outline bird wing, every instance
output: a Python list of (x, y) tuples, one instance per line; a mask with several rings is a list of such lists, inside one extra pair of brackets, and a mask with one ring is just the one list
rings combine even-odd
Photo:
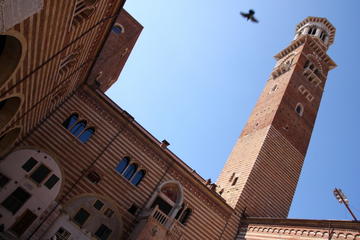
[(249, 14), (242, 12), (240, 12), (240, 16), (241, 15), (244, 17), (248, 18), (249, 16)]
[(259, 22), (256, 18), (252, 16), (251, 18), (250, 18), (252, 22), (258, 23)]

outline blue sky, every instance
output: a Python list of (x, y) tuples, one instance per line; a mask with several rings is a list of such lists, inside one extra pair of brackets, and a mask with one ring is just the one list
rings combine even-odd
[[(116, 102), (134, 116), (138, 122), (160, 140), (167, 139), (171, 144), (170, 149), (205, 178), (216, 180), (234, 144), (246, 122), (268, 78), (275, 63), (273, 56), (287, 46), (293, 40), (295, 25), (308, 16), (326, 17), (337, 29), (334, 43), (328, 51), (329, 55), (339, 66), (330, 72), (305, 162), (289, 216), (291, 218), (334, 219), (351, 219), (345, 208), (339, 204), (331, 194), (334, 187), (342, 188), (349, 199), (355, 213), (360, 219), (359, 162), (359, 81), (358, 74), (360, 67), (358, 58), (360, 51), (359, 43), (360, 1), (354, 0), (343, 1), (315, 0), (292, 1), (286, 0), (229, 0), (225, 1), (203, 0), (160, 0), (142, 1), (128, 0), (124, 8), (145, 27), (118, 81), (107, 93)], [(260, 23), (254, 24), (247, 22), (239, 16), (239, 11), (246, 11), (251, 8), (255, 10)]]

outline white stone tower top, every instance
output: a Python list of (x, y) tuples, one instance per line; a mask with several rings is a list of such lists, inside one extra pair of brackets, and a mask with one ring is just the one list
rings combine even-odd
[(322, 44), (327, 48), (334, 42), (335, 33), (336, 29), (335, 28), (326, 18), (314, 17), (308, 17), (305, 19), (297, 25), (296, 30), (295, 40), (299, 38), (303, 35), (310, 35), (319, 39)]

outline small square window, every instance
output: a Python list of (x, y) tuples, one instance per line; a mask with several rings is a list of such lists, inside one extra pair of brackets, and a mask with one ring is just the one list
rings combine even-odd
[(27, 172), (29, 172), (38, 162), (38, 161), (31, 157), (31, 158), (26, 161), (23, 165), (22, 168)]
[(114, 213), (115, 212), (111, 209), (109, 208), (105, 210), (104, 215), (108, 217), (108, 218), (112, 217), (112, 216)]
[(103, 240), (107, 240), (112, 232), (113, 231), (106, 226), (107, 225), (102, 224), (101, 225), (95, 233), (95, 235), (98, 239)]
[(89, 217), (90, 216), (90, 212), (89, 214), (85, 209), (81, 208), (76, 214), (73, 218), (73, 220), (77, 225), (82, 226), (86, 221)]
[(101, 210), (101, 209), (104, 205), (104, 203), (102, 201), (98, 200), (97, 200), (96, 201), (93, 206), (94, 206), (95, 209), (100, 210)]
[(100, 182), (101, 178), (98, 173), (94, 172), (96, 171), (91, 171), (87, 174), (87, 177), (92, 183), (96, 184)]
[(8, 177), (1, 173), (0, 174), (0, 189), (2, 189), (10, 180)]
[(49, 174), (51, 171), (46, 166), (42, 164), (34, 171), (32, 173), (30, 176), (31, 179), (40, 184)]
[(52, 176), (46, 181), (44, 185), (49, 189), (52, 189), (56, 184), (59, 180), (59, 176), (58, 178), (57, 176), (53, 174), (54, 175), (50, 175)]

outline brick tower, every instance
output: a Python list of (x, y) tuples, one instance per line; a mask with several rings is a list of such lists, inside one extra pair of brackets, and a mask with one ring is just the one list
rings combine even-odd
[(326, 18), (308, 17), (297, 25), (295, 38), (290, 45), (275, 56), (277, 62), (265, 87), (247, 123), (235, 145), (219, 177), (217, 183), (224, 198), (231, 206), (236, 208), (238, 213), (246, 208), (246, 212), (249, 216), (268, 217), (287, 217), (309, 143), (329, 69), (330, 70), (337, 66), (326, 53), (327, 49), (334, 42), (335, 29)]

